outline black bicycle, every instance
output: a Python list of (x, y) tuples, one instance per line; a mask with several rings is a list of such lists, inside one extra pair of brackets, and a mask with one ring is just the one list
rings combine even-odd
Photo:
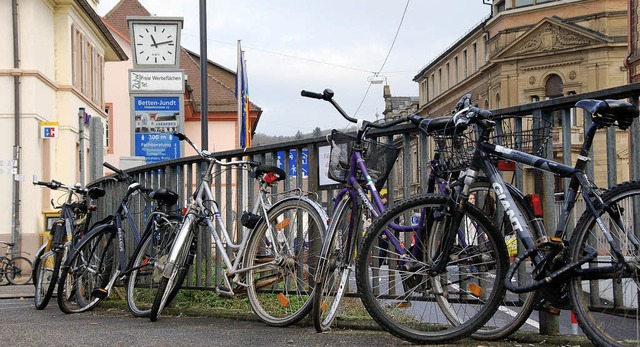
[(0, 255), (0, 284), (5, 278), (10, 284), (19, 285), (27, 284), (31, 280), (33, 269), (32, 262), (27, 258), (23, 256), (12, 256), (12, 251), (15, 243), (0, 241), (0, 243), (4, 244), (6, 249), (5, 255)]
[(96, 187), (85, 189), (81, 185), (69, 186), (55, 180), (48, 182), (39, 181), (34, 177), (32, 184), (46, 187), (52, 190), (65, 190), (64, 201), (61, 205), (57, 206), (51, 201), (53, 208), (60, 210), (60, 217), (54, 221), (50, 232), (46, 240), (36, 252), (34, 264), (34, 282), (35, 288), (34, 303), (36, 308), (40, 310), (46, 308), (53, 294), (60, 272), (60, 268), (69, 251), (88, 231), (93, 212), (96, 208), (91, 201), (104, 196), (105, 192), (102, 188)]
[[(143, 187), (125, 172), (105, 162), (104, 166), (117, 173), (113, 178), (119, 182), (127, 183), (128, 187), (114, 215), (109, 217), (103, 222), (91, 229), (76, 245), (63, 265), (58, 287), (57, 298), (60, 309), (66, 313), (77, 313), (92, 309), (102, 300), (108, 297), (117, 280), (126, 280), (130, 274), (153, 266), (153, 262), (140, 264), (134, 267), (127, 265), (127, 258), (125, 252), (125, 220), (132, 233), (139, 250), (153, 238), (171, 238), (178, 225), (178, 219), (165, 212), (167, 208), (177, 203), (178, 195), (161, 188), (154, 192)], [(147, 220), (144, 232), (141, 237), (128, 206), (132, 198), (139, 194), (144, 198), (148, 197), (156, 202), (156, 208)], [(148, 314), (149, 298), (134, 295), (127, 301), (135, 316)]]

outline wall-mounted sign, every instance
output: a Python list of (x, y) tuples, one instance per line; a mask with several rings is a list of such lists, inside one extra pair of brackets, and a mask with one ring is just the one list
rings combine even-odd
[(165, 96), (133, 97), (134, 109), (134, 155), (145, 157), (147, 163), (152, 163), (166, 160), (177, 159), (180, 155), (180, 142), (177, 138), (173, 136), (173, 132), (179, 129), (180, 107), (180, 97)]
[(333, 180), (328, 177), (331, 145), (321, 146), (318, 149), (318, 171), (319, 181), (318, 183), (321, 188), (329, 188), (339, 184), (340, 182)]
[(178, 92), (182, 93), (184, 90), (184, 73), (181, 71), (158, 71), (154, 72), (150, 71), (143, 71), (129, 70), (129, 89), (131, 93), (148, 91), (151, 92)]
[(40, 122), (40, 138), (45, 139), (50, 139), (57, 138), (58, 136), (58, 127), (59, 123), (57, 122)]
[[(300, 168), (297, 167), (297, 149), (291, 149), (288, 154), (289, 158), (289, 162), (288, 175), (291, 177), (297, 177), (297, 172), (302, 171), (303, 178), (306, 178), (308, 175), (308, 149), (302, 149), (302, 156), (301, 161), (302, 167)], [(284, 169), (285, 158), (285, 151), (277, 151), (277, 166), (281, 169), (288, 171)]]

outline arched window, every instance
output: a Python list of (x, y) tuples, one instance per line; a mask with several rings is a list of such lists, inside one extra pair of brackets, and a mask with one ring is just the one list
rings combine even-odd
[(501, 106), (501, 102), (500, 95), (498, 92), (496, 95), (496, 99), (495, 108), (500, 108)]
[(547, 99), (559, 97), (563, 96), (563, 83), (561, 78), (555, 74), (551, 74), (547, 79), (545, 86), (545, 96)]

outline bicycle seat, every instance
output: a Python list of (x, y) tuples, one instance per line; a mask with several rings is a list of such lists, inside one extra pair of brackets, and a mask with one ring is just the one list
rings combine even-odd
[(622, 101), (609, 99), (605, 100), (584, 99), (577, 102), (575, 107), (579, 107), (591, 113), (594, 124), (595, 123), (602, 126), (609, 126), (617, 124), (621, 130), (626, 130), (632, 123), (634, 118), (639, 117), (639, 112), (638, 107), (630, 103)]
[(265, 181), (270, 185), (278, 181), (286, 179), (286, 172), (281, 169), (275, 166), (260, 165), (256, 168), (255, 173), (257, 178), (261, 178)]
[(159, 203), (163, 205), (170, 206), (175, 205), (179, 198), (179, 195), (175, 192), (171, 190), (164, 188), (160, 188), (151, 193), (150, 197)]
[(87, 195), (92, 199), (97, 199), (104, 196), (105, 194), (105, 190), (101, 188), (97, 187), (92, 187), (88, 190)]

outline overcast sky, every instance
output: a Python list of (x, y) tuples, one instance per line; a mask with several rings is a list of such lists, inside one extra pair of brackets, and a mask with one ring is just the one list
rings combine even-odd
[[(407, 0), (332, 0), (316, 1), (294, 0), (244, 0), (232, 1), (208, 0), (207, 5), (208, 59), (236, 71), (236, 41), (241, 40), (247, 63), (250, 99), (264, 110), (256, 131), (272, 135), (294, 135), (298, 130), (309, 134), (316, 126), (322, 129), (343, 128), (349, 124), (326, 102), (300, 97), (301, 89), (321, 92), (325, 87), (335, 91), (335, 100), (353, 117), (374, 120), (376, 112), (381, 114), (384, 109), (382, 84), (370, 85), (368, 80), (381, 68), (390, 49), (407, 5)], [(380, 74), (386, 78), (393, 96), (418, 96), (418, 85), (412, 79), (421, 69), (490, 13), (490, 6), (483, 4), (482, 0), (412, 0), (409, 4), (393, 48)], [(139, 0), (153, 15), (183, 17), (182, 46), (199, 53), (199, 0)], [(104, 16), (119, 0), (101, 0), (97, 13)]]

